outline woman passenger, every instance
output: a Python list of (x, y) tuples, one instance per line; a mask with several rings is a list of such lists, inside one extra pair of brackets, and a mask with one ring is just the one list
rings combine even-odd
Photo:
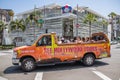
[(81, 39), (81, 37), (77, 37), (77, 42), (79, 43), (83, 42)]

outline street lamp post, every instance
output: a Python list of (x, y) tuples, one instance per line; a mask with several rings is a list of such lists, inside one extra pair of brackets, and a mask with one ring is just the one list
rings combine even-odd
[(35, 4), (34, 6), (34, 24), (35, 22), (34, 28), (34, 41), (36, 38), (36, 32), (35, 31), (36, 31), (35, 27), (39, 25), (37, 25), (38, 19), (36, 15), (36, 9), (40, 9), (35, 7), (37, 6)]
[[(34, 5), (34, 20), (36, 16), (36, 11), (35, 8), (36, 10), (36, 5)], [(36, 35), (35, 30), (36, 24), (34, 27), (34, 40), (35, 42)], [(34, 22), (35, 24), (35, 19)]]
[[(77, 18), (76, 31), (76, 36), (78, 36), (78, 30), (80, 26), (78, 19), (79, 19), (78, 16), (79, 18), (78, 13), (78, 8), (79, 8), (77, 3)], [(80, 13), (84, 12), (82, 11), (84, 10), (89, 7), (83, 7), (81, 8), (80, 9)]]
[(77, 19), (76, 30), (76, 36), (78, 36), (78, 26), (79, 28), (78, 19), (78, 3), (77, 6)]
[(48, 33), (48, 31), (47, 27), (45, 23), (47, 22), (45, 22), (46, 12), (46, 8), (44, 4), (44, 23), (45, 33)]

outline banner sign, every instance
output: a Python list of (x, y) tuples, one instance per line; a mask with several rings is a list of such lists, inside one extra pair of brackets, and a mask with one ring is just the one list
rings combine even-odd
[(72, 7), (67, 5), (66, 5), (62, 7), (62, 12), (64, 13), (68, 13), (72, 12)]

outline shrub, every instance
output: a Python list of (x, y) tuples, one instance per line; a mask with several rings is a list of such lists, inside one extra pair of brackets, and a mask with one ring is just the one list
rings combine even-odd
[(1, 44), (0, 49), (10, 49), (14, 48), (14, 45), (2, 45)]

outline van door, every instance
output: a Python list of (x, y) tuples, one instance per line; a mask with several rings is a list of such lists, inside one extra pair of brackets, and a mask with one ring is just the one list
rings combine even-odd
[(108, 46), (109, 42), (109, 41), (106, 36), (99, 34), (97, 35), (96, 36), (96, 43), (99, 43), (95, 46), (99, 46), (98, 47), (100, 58), (107, 57), (110, 52), (109, 51), (109, 44)]
[(101, 41), (103, 49), (101, 53), (101, 57), (106, 57), (110, 56), (110, 48), (109, 39), (108, 41), (107, 37), (104, 36), (103, 41), (102, 43)]
[(54, 58), (53, 60), (54, 56), (54, 54), (52, 52), (52, 43), (51, 38), (52, 40), (51, 35), (46, 35), (42, 37), (38, 40), (38, 41), (36, 45), (37, 48), (36, 51), (39, 56), (39, 59), (40, 63), (47, 63), (54, 62)]

